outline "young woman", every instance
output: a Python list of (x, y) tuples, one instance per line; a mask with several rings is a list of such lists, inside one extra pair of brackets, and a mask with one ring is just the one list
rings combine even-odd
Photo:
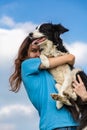
[[(55, 93), (57, 92), (55, 88), (55, 81), (53, 77), (52, 76), (41, 63), (41, 61), (39, 57), (40, 55), (40, 47), (34, 44), (37, 41), (33, 41), (28, 37), (26, 37), (21, 45), (19, 49), (17, 58), (15, 61), (15, 70), (13, 74), (11, 76), (9, 82), (10, 80), (10, 83), (12, 91), (17, 92), (19, 91), (21, 84), (22, 80), (28, 96), (34, 106), (37, 110), (39, 114), (40, 118), (40, 124), (39, 126), (40, 130), (76, 130), (77, 123), (76, 123), (72, 117), (72, 116), (68, 110), (64, 107), (58, 110), (56, 107), (55, 102), (51, 97), (50, 95), (51, 93)], [(51, 58), (49, 58), (50, 66), (50, 68), (54, 67), (67, 63), (73, 66), (75, 58), (72, 54), (67, 54), (67, 55), (59, 57)]]

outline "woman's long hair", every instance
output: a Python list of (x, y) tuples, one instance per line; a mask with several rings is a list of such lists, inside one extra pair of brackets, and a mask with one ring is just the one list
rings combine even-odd
[(21, 75), (21, 64), (24, 60), (28, 58), (28, 52), (29, 46), (32, 42), (32, 41), (29, 37), (28, 35), (24, 40), (19, 49), (17, 58), (15, 59), (14, 64), (15, 68), (14, 73), (10, 76), (9, 80), (11, 87), (11, 91), (16, 92), (18, 92), (19, 88), (20, 90), (21, 80), (22, 82)]

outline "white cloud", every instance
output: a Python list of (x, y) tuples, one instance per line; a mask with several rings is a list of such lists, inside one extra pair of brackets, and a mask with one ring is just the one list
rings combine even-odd
[(1, 123), (0, 124), (0, 130), (15, 130), (15, 125), (13, 124)]
[(3, 16), (0, 20), (0, 25), (5, 25), (10, 27), (14, 27), (16, 23), (14, 21), (11, 17), (5, 16)]
[(34, 110), (33, 112), (33, 107), (29, 105), (30, 106), (25, 105), (17, 104), (14, 105), (4, 106), (0, 108), (0, 118), (1, 120), (6, 117), (12, 116), (16, 115), (17, 117), (19, 113), (20, 114), (24, 116), (31, 116), (29, 115), (33, 114)]
[(23, 22), (18, 22), (18, 23), (14, 21), (11, 17), (7, 16), (4, 16), (0, 18), (0, 26), (2, 27), (6, 27), (14, 29), (22, 29), (26, 32), (27, 31), (28, 32), (34, 30), (37, 25), (32, 23), (33, 22), (27, 22), (21, 23)]
[[(38, 129), (39, 123), (39, 119), (37, 111), (35, 111), (35, 108), (34, 110), (32, 105), (15, 104), (12, 104), (10, 105), (0, 107), (0, 130), (19, 130), (19, 129), (23, 130), (28, 128), (29, 129)], [(34, 126), (33, 124), (34, 122)]]
[(20, 29), (16, 29), (10, 30), (0, 29), (0, 53), (1, 59), (2, 59), (6, 58), (4, 59), (8, 58), (7, 59), (14, 56), (17, 52), (19, 47), (22, 42), (22, 41), (27, 34), (22, 30)]
[(65, 42), (67, 49), (68, 47), (69, 52), (75, 55), (76, 58), (75, 63), (76, 61), (76, 65), (80, 66), (84, 66), (82, 65), (86, 66), (87, 62), (86, 58), (87, 54), (87, 43), (79, 42), (80, 41), (69, 44), (66, 44)]
[(37, 25), (30, 22), (27, 22), (23, 23), (19, 23), (15, 24), (15, 28), (20, 28), (24, 31), (28, 33), (35, 29)]

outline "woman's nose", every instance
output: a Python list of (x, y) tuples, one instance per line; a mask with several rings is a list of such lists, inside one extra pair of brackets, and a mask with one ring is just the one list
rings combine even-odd
[(40, 55), (40, 51), (38, 51), (37, 54), (38, 58)]

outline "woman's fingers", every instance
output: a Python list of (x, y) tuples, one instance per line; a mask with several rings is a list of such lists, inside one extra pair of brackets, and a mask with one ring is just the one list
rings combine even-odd
[(76, 80), (74, 80), (72, 85), (74, 86), (72, 87), (75, 87), (79, 85), (78, 81)]
[(83, 85), (83, 83), (81, 77), (78, 75), (77, 74), (79, 82), (80, 83)]
[(78, 75), (77, 74), (78, 80), (79, 81), (75, 80), (74, 79), (73, 85), (74, 87), (78, 86), (83, 85), (83, 82), (80, 76)]
[(83, 82), (80, 76), (78, 74), (78, 81), (76, 80), (72, 81), (74, 82), (72, 83), (74, 92), (76, 92), (77, 95), (80, 96), (83, 101), (87, 101), (87, 92)]

